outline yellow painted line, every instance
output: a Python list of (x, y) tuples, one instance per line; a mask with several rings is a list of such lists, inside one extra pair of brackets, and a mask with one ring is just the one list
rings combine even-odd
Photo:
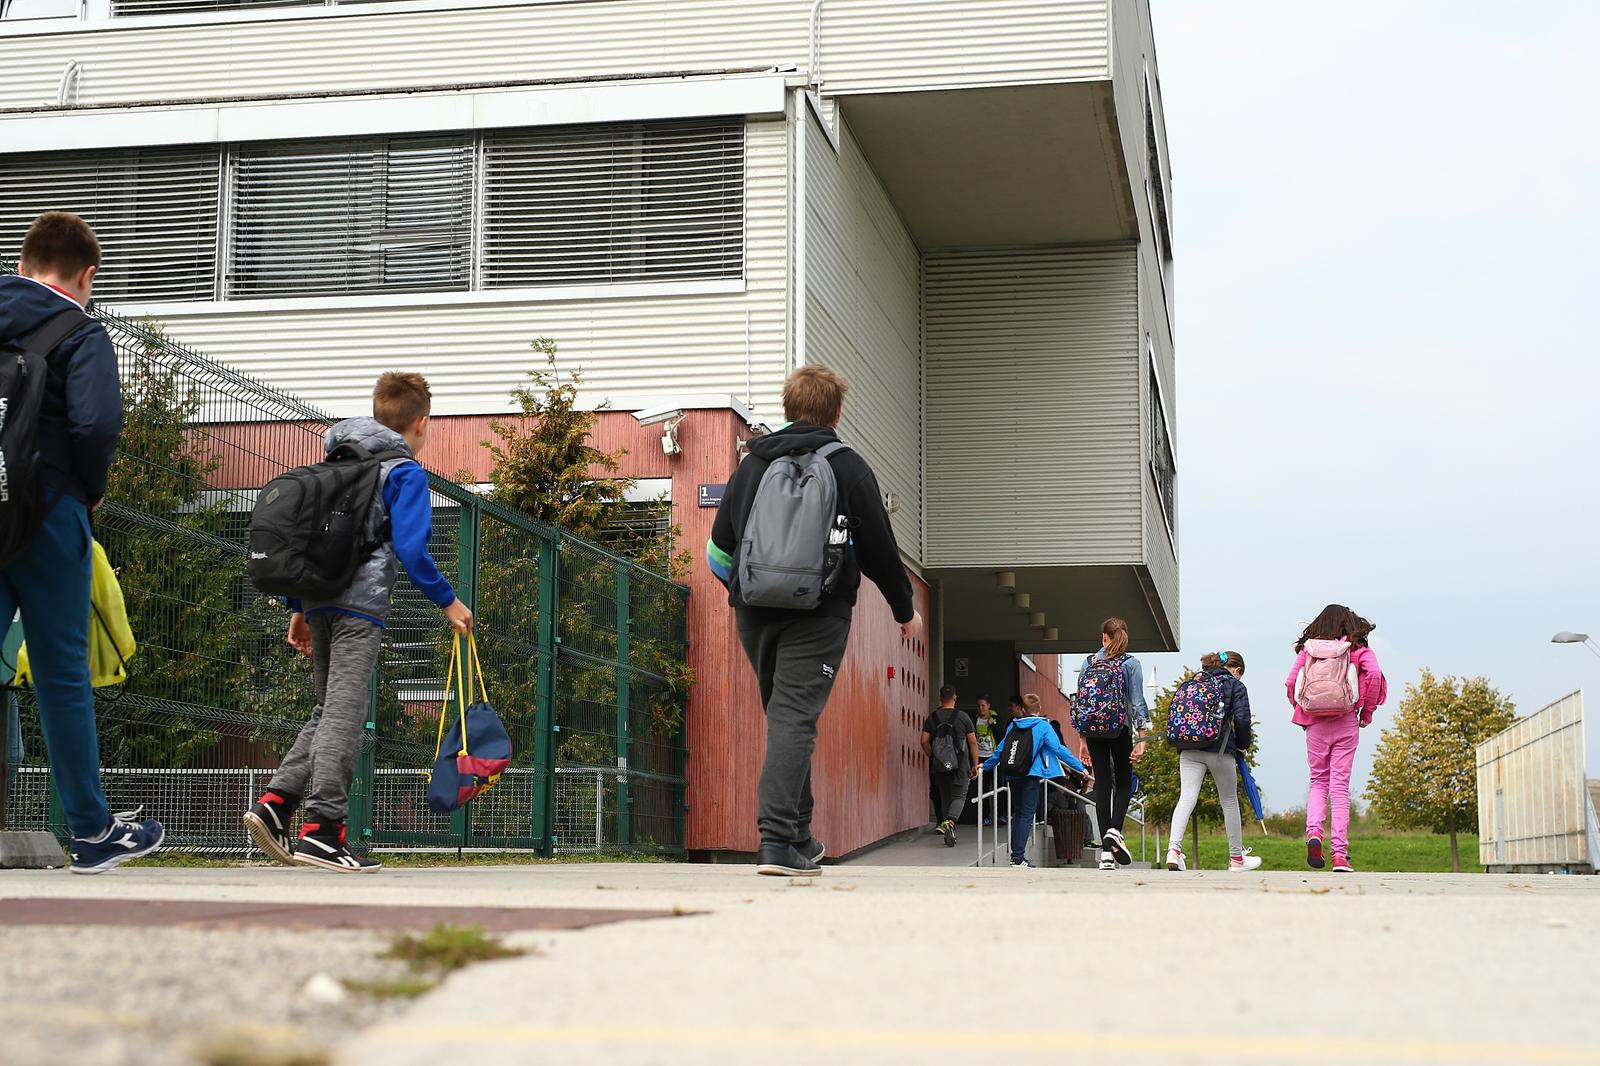
[(468, 1045), (492, 1048), (615, 1045), (673, 1048), (804, 1046), (837, 1049), (932, 1051), (970, 1050), (1111, 1055), (1122, 1057), (1197, 1055), (1222, 1061), (1349, 1060), (1372, 1059), (1403, 1062), (1467, 1062), (1587, 1064), (1600, 1066), (1600, 1049), (1592, 1047), (1455, 1041), (1332, 1039), (1260, 1036), (1243, 1032), (1225, 1035), (977, 1032), (926, 1030), (681, 1027), (603, 1027), (516, 1025), (430, 1025), (398, 1024), (378, 1026), (369, 1037), (386, 1043)]

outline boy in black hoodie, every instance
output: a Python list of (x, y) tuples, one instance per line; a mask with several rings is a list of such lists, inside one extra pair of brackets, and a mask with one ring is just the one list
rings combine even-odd
[(837, 486), (836, 501), (851, 534), (836, 581), (816, 607), (806, 610), (745, 605), (739, 590), (737, 557), (756, 494), (769, 464), (778, 457), (817, 451), (839, 440), (836, 433), (847, 385), (841, 376), (824, 366), (808, 365), (795, 370), (785, 383), (783, 398), (788, 427), (749, 442), (749, 453), (729, 481), (707, 545), (708, 565), (730, 590), (739, 636), (758, 678), (768, 725), (767, 752), (758, 788), (759, 873), (774, 875), (814, 876), (826, 847), (812, 836), (811, 762), (820, 718), (845, 651), (861, 574), (878, 584), (905, 639), (920, 632), (921, 621), (875, 476), (865, 461), (854, 450), (839, 449), (826, 456)]
[[(112, 815), (101, 785), (95, 707), (88, 662), (92, 538), (89, 514), (100, 505), (123, 422), (117, 355), (104, 328), (84, 313), (101, 260), (99, 241), (83, 219), (63, 211), (40, 215), (23, 238), (18, 276), (0, 276), (0, 339), (44, 356), (45, 383), (33, 445), (38, 457), (37, 484), (22, 485), (0, 477), (0, 640), (19, 607), (29, 648), (42, 730), (52, 767), (52, 777), (73, 835), (69, 848), (73, 873), (94, 874), (159, 848), (165, 834), (161, 825), (135, 811)], [(0, 431), (7, 417), (20, 418), (24, 413), (8, 409), (16, 396), (0, 396)], [(0, 450), (0, 472), (21, 466)], [(15, 452), (23, 443), (14, 436), (0, 439)], [(34, 506), (22, 503), (36, 490)]]

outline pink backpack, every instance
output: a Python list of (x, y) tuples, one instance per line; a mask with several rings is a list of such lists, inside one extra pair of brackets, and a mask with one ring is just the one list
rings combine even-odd
[(1352, 664), (1352, 645), (1346, 640), (1313, 639), (1305, 642), (1305, 661), (1296, 677), (1295, 702), (1306, 713), (1312, 715), (1333, 715), (1349, 713), (1357, 706), (1358, 680), (1356, 667)]

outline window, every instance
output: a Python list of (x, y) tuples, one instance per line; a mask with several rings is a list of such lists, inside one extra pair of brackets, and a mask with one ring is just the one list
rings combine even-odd
[(1169, 533), (1175, 533), (1175, 463), (1170, 426), (1161, 389), (1153, 347), (1149, 349), (1150, 417), (1151, 435), (1150, 442), (1151, 468), (1159, 501), (1161, 505)]
[(644, 123), (84, 152), (0, 154), (0, 252), (14, 255), (29, 223), (44, 210), (70, 210), (83, 215), (99, 232), (107, 257), (95, 294), (108, 300), (191, 301), (435, 292), (743, 278), (744, 265), (744, 122), (732, 117), (712, 121)]
[(0, 0), (0, 20), (16, 20), (46, 18), (77, 18), (80, 13), (80, 0)]
[(111, 0), (111, 14), (115, 17), (222, 12), (240, 9), (326, 6), (326, 0)]
[(95, 229), (102, 245), (104, 265), (95, 282), (95, 297), (112, 300), (136, 295), (145, 299), (211, 299), (215, 286), (220, 170), (219, 150), (201, 147), (0, 155), (0, 249), (14, 256), (32, 219), (48, 210), (67, 210), (84, 216)]
[(741, 121), (566, 127), (488, 136), (485, 147), (485, 202), (483, 282), (485, 288), (703, 278), (737, 278), (743, 274), (744, 129)]
[(1172, 261), (1171, 233), (1166, 189), (1153, 109), (1153, 98), (1148, 72), (1145, 74), (1145, 133), (1147, 156), (1148, 187), (1151, 199), (1152, 217), (1158, 249), (1164, 264)]
[(1027, 666), (1032, 671), (1037, 672), (1037, 668), (1035, 660), (1033, 656), (1029, 654), (1019, 654), (1019, 660)]
[(233, 167), (232, 208), (233, 247), (227, 283), (229, 297), (466, 290), (469, 278), (473, 149), (470, 137), (455, 136), (264, 144), (240, 147)]

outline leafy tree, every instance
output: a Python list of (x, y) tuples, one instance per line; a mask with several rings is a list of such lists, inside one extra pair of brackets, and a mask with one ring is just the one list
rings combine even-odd
[(1517, 719), (1513, 702), (1481, 677), (1459, 679), (1452, 677), (1437, 678), (1425, 669), (1417, 682), (1408, 686), (1392, 725), (1383, 731), (1375, 755), (1373, 770), (1366, 794), (1380, 821), (1389, 827), (1422, 829), (1449, 834), (1453, 870), (1460, 872), (1458, 831), (1477, 826), (1476, 745), (1508, 727)]
[[(1181, 795), (1179, 751), (1163, 740), (1172, 699), (1180, 684), (1195, 673), (1184, 667), (1177, 679), (1159, 694), (1152, 708), (1152, 732), (1144, 754), (1134, 768), (1140, 782), (1136, 800), (1144, 804), (1149, 826), (1170, 830), (1171, 817)], [(1208, 774), (1193, 816), (1200, 821), (1219, 823), (1222, 819), (1220, 798), (1215, 784)], [(1238, 789), (1240, 808), (1247, 826), (1250, 822), (1251, 808), (1241, 780)], [(1245, 754), (1248, 765), (1256, 766), (1255, 745)]]
[(108, 480), (107, 507), (97, 515), (96, 533), (120, 573), (130, 624), (140, 646), (129, 666), (127, 691), (103, 704), (102, 758), (107, 765), (186, 767), (226, 734), (242, 734), (302, 699), (309, 690), (309, 672), (281, 639), (283, 614), (249, 588), (244, 578), (243, 547), (237, 532), (229, 530), (226, 503), (210, 490), (210, 480), (222, 464), (216, 446), (195, 424), (203, 404), (202, 390), (166, 359), (167, 341), (157, 324), (145, 322), (137, 345), (125, 350), (122, 370), (125, 429)]
[[(669, 580), (686, 575), (691, 557), (676, 548), (681, 529), (671, 525), (664, 534), (640, 533), (637, 518), (651, 518), (623, 499), (634, 480), (616, 475), (625, 451), (601, 451), (589, 443), (598, 415), (577, 406), (581, 374), (558, 372), (556, 343), (542, 337), (531, 345), (546, 365), (529, 371), (529, 383), (512, 391), (520, 415), (491, 422), (494, 439), (485, 443), (493, 458), (489, 499), (590, 542), (603, 544), (654, 572), (630, 574), (629, 664), (665, 676), (667, 683), (648, 692), (651, 736), (674, 738), (681, 728), (683, 698), (693, 680), (683, 643), (681, 595)], [(558, 758), (567, 763), (608, 764), (615, 758), (617, 670), (606, 662), (618, 656), (617, 568), (613, 558), (570, 540), (560, 554), (560, 634), (564, 656), (556, 712), (562, 730)], [(538, 542), (512, 526), (485, 522), (480, 585), (500, 602), (479, 604), (486, 635), (528, 623), (518, 604), (538, 603)], [(535, 672), (529, 669), (523, 681), (523, 706), (536, 706)], [(519, 639), (536, 649), (536, 633), (524, 632)], [(659, 500), (655, 515), (670, 514), (670, 505)]]

